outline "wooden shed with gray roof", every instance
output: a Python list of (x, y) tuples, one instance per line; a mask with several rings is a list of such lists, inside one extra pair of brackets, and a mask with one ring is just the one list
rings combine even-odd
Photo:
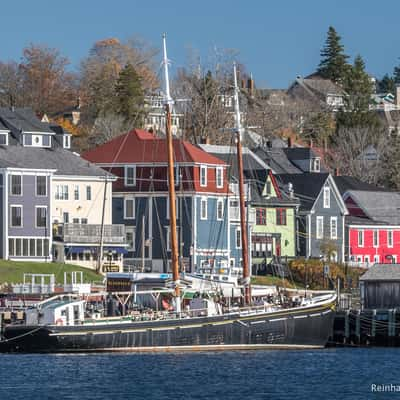
[(360, 277), (360, 285), (361, 301), (363, 309), (391, 309), (400, 307), (400, 264), (374, 264), (367, 272)]

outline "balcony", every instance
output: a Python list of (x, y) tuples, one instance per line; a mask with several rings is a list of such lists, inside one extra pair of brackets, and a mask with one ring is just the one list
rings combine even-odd
[[(101, 224), (56, 224), (53, 226), (54, 238), (56, 240), (60, 240), (66, 243), (78, 243), (97, 244), (100, 242), (101, 232)], [(114, 224), (112, 225), (104, 225), (103, 238), (103, 242), (109, 244), (125, 244), (125, 226)]]

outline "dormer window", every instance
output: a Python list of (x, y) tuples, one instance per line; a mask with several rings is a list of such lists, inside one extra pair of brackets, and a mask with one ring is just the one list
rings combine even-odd
[(129, 165), (125, 166), (125, 172), (124, 176), (125, 180), (125, 186), (135, 186), (136, 184), (136, 166), (134, 165)]
[(64, 135), (63, 142), (63, 147), (69, 149), (71, 146), (71, 140), (70, 135)]
[(51, 137), (50, 135), (40, 134), (31, 134), (25, 133), (23, 137), (23, 142), (24, 146), (41, 147), (51, 147)]
[(0, 133), (0, 145), (6, 145), (7, 147), (8, 143), (8, 133), (4, 132), (5, 133), (1, 132)]
[(320, 172), (320, 158), (318, 157), (316, 158), (312, 158), (311, 161), (311, 172)]

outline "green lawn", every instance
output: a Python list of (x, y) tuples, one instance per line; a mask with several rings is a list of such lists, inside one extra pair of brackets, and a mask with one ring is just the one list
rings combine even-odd
[(103, 276), (94, 272), (94, 271), (81, 267), (73, 265), (52, 262), (48, 263), (30, 262), (20, 262), (4, 260), (0, 260), (0, 284), (6, 283), (22, 283), (24, 273), (49, 274), (54, 274), (55, 276), (56, 283), (64, 283), (64, 272), (83, 271), (83, 278), (85, 283), (98, 282), (103, 281)]
[(251, 278), (251, 282), (252, 284), (261, 285), (272, 285), (289, 288), (301, 288), (305, 285), (300, 284), (302, 283), (296, 284), (293, 282), (286, 279), (282, 280), (282, 278), (277, 277), (268, 275), (264, 276), (258, 275), (260, 276), (252, 276)]

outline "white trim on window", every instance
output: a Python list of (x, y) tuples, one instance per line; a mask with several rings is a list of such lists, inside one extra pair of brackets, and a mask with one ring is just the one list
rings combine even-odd
[[(36, 175), (35, 178), (35, 193), (36, 197), (46, 197), (48, 193), (47, 175)], [(41, 178), (45, 178), (45, 194), (38, 194), (38, 180), (39, 176)]]
[(373, 231), (373, 246), (374, 248), (378, 248), (379, 246), (379, 230), (375, 229)]
[(208, 201), (207, 197), (201, 197), (200, 202), (200, 219), (203, 220), (207, 220), (208, 210)]
[(216, 214), (217, 220), (223, 220), (224, 218), (224, 199), (220, 198), (217, 199), (216, 208)]
[(324, 217), (322, 216), (317, 216), (316, 219), (316, 238), (319, 239), (323, 239), (324, 235)]
[[(10, 227), (16, 228), (20, 228), (23, 227), (23, 206), (21, 205), (10, 205)], [(21, 224), (19, 225), (13, 225), (12, 218), (13, 218), (12, 211), (13, 208), (19, 208), (21, 211)]]
[(323, 207), (326, 208), (330, 208), (330, 187), (328, 186), (324, 186), (323, 191)]
[(393, 248), (393, 239), (394, 235), (393, 230), (388, 230), (387, 233), (387, 247), (389, 248)]
[[(126, 226), (125, 228), (126, 242), (128, 245), (127, 250), (130, 251), (135, 251), (135, 246), (136, 232), (136, 228), (133, 226)], [(132, 244), (130, 247), (130, 240), (128, 240), (128, 235), (131, 234), (132, 234), (132, 238), (131, 242)]]
[[(48, 214), (47, 210), (47, 206), (35, 206), (35, 228), (47, 228)], [(39, 226), (37, 225), (38, 217), (37, 212), (38, 214), (38, 209), (45, 209), (45, 225), (43, 226)]]
[[(136, 186), (136, 165), (125, 165), (124, 168), (124, 185), (129, 187), (134, 186)], [(131, 177), (128, 176), (128, 172), (129, 170), (133, 170), (133, 176)]]
[(9, 133), (7, 132), (2, 131), (1, 133), (0, 131), (0, 136), (5, 136), (6, 140), (4, 144), (0, 144), (0, 145), (7, 146), (8, 146), (9, 143), (8, 140)]
[(242, 239), (241, 234), (241, 228), (239, 227), (237, 227), (235, 231), (235, 245), (236, 249), (240, 249), (242, 247), (241, 244)]
[(357, 239), (358, 247), (364, 247), (364, 230), (358, 230), (357, 233)]
[(216, 177), (216, 187), (219, 188), (223, 188), (223, 167), (216, 167), (215, 171)]
[(200, 168), (200, 186), (202, 187), (206, 187), (207, 185), (207, 165), (201, 165)]
[[(9, 174), (10, 184), (10, 189), (9, 194), (12, 196), (23, 196), (23, 180), (24, 182), (23, 175), (21, 174), (15, 173), (11, 173)], [(13, 186), (12, 179), (14, 176), (18, 176), (21, 178), (20, 187), (20, 194), (14, 194), (13, 191)]]
[[(131, 197), (125, 197), (124, 200), (124, 208), (123, 213), (124, 215), (124, 219), (135, 219), (135, 198)], [(132, 215), (128, 215), (127, 212), (127, 201), (132, 202)]]
[(378, 255), (374, 255), (374, 263), (379, 263), (380, 261), (380, 256)]
[(336, 216), (331, 216), (330, 219), (330, 238), (333, 239), (337, 239), (337, 222), (338, 220)]

